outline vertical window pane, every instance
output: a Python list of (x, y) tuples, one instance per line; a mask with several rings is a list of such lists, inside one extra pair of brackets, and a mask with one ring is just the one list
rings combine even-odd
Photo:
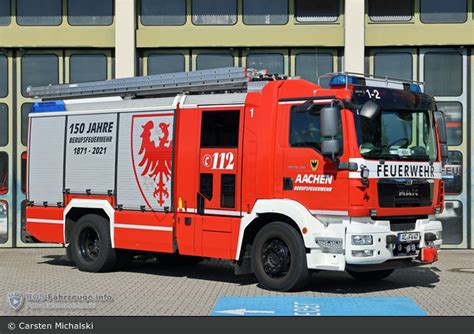
[(320, 75), (333, 72), (333, 58), (331, 54), (315, 53), (297, 53), (295, 61), (295, 72), (297, 76), (301, 76), (301, 78), (312, 82), (317, 83), (318, 79)]
[(62, 20), (61, 14), (62, 12), (61, 8), (62, 4), (62, 0), (17, 0), (17, 21), (19, 25), (57, 25), (61, 24)]
[(28, 130), (28, 117), (31, 107), (32, 103), (24, 103), (21, 107), (21, 141), (22, 145), (27, 146)]
[(112, 24), (113, 18), (113, 0), (68, 0), (68, 21), (70, 25), (108, 25)]
[(148, 63), (148, 75), (161, 74), (181, 72), (185, 72), (185, 58), (183, 54), (178, 53), (174, 54), (150, 54), (147, 59)]
[(227, 67), (232, 67), (234, 64), (233, 54), (220, 54), (202, 53), (197, 56), (196, 61), (196, 70), (202, 70), (218, 68)]
[(0, 201), (0, 244), (6, 243), (8, 239), (8, 206), (7, 202), (3, 201)]
[(201, 148), (213, 148), (234, 147), (238, 147), (240, 113), (239, 110), (231, 110), (229, 111), (207, 111), (202, 113), (201, 134)]
[(74, 54), (70, 56), (70, 82), (75, 83), (106, 80), (107, 78), (107, 57), (102, 54)]
[(282, 54), (274, 53), (256, 53), (247, 55), (247, 68), (254, 68), (260, 70), (267, 69), (269, 73), (276, 74), (276, 73), (280, 74), (284, 74), (284, 58)]
[(0, 26), (7, 25), (9, 25), (11, 22), (11, 0), (0, 0)]
[(33, 243), (38, 241), (26, 231), (26, 200), (25, 200), (21, 202), (21, 208), (20, 206), (21, 212), (21, 238), (22, 242), (27, 243)]
[(200, 176), (200, 192), (206, 199), (211, 200), (213, 196), (213, 174), (201, 173)]
[(235, 176), (233, 173), (232, 175), (228, 174), (222, 174), (221, 177), (221, 207), (224, 208), (234, 208), (235, 206)]
[(422, 22), (427, 23), (448, 23), (465, 22), (467, 18), (467, 0), (421, 0), (420, 7), (420, 17)]
[(406, 53), (390, 52), (382, 52), (380, 53), (376, 53), (374, 57), (374, 75), (383, 76), (408, 80), (412, 80), (413, 76), (413, 67), (412, 60), (413, 62), (412, 54), (407, 52)]
[(462, 202), (458, 201), (446, 201), (443, 213), (436, 217), (441, 220), (443, 229), (442, 236), (443, 240), (443, 244), (453, 245), (457, 245), (463, 242), (463, 206)]
[(462, 104), (458, 102), (438, 102), (437, 105), (439, 110), (443, 111), (446, 117), (447, 129), (448, 145), (460, 145), (462, 142), (462, 121), (463, 115)]
[(0, 55), (0, 97), (4, 97), (8, 95), (8, 58), (4, 55)]
[(399, 0), (395, 1), (377, 0), (369, 0), (369, 16), (371, 21), (379, 22), (402, 21), (408, 21), (412, 19), (413, 15), (413, 0)]
[(185, 24), (186, 18), (186, 0), (141, 0), (141, 6), (140, 11), (141, 23), (144, 25), (181, 25)]
[(226, 25), (235, 24), (237, 20), (237, 0), (192, 0), (192, 23), (196, 25)]
[(21, 192), (22, 190), (23, 194), (26, 194), (26, 181), (27, 163), (27, 153), (25, 152), (24, 151), (21, 155)]
[(270, 1), (264, 0), (243, 0), (243, 21), (245, 24), (254, 25), (277, 24), (286, 24), (288, 21), (288, 0), (274, 0)]
[(296, 20), (300, 22), (332, 22), (337, 21), (338, 15), (338, 0), (296, 0), (295, 5), (296, 16)]
[(460, 194), (462, 191), (462, 171), (463, 171), (462, 167), (463, 163), (462, 164), (463, 157), (461, 152), (457, 151), (448, 151), (448, 160), (444, 168), (444, 174), (443, 176), (445, 184), (446, 193), (451, 194)]
[(8, 145), (9, 129), (9, 122), (8, 107), (5, 103), (0, 103), (0, 146), (4, 146)]
[(0, 152), (0, 194), (6, 194), (8, 191), (8, 154), (5, 152)]
[(424, 71), (425, 91), (436, 96), (458, 96), (462, 94), (462, 81), (463, 77), (462, 72), (462, 55), (457, 52), (440, 52), (438, 53), (430, 52), (425, 54), (424, 61)]
[(56, 55), (40, 54), (27, 54), (22, 57), (21, 62), (21, 80), (22, 94), (26, 97), (26, 88), (29, 86), (43, 86), (51, 84), (58, 84), (59, 78), (58, 58)]

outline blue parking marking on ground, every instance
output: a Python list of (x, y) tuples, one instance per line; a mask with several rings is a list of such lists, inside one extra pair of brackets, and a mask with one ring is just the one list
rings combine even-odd
[(426, 312), (421, 308), (409, 297), (318, 297), (284, 296), (262, 297), (220, 297), (210, 315), (213, 316), (427, 316)]

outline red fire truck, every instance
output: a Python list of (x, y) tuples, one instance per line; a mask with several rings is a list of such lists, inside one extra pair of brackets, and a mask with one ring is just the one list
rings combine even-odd
[(242, 68), (220, 69), (86, 83), (30, 88), (29, 95), (41, 99), (32, 106), (29, 120), (26, 230), (41, 242), (65, 244), (79, 270), (95, 272), (115, 270), (124, 266), (135, 253), (151, 252), (161, 261), (197, 261), (210, 258), (231, 260), (238, 274), (253, 273), (264, 288), (284, 291), (303, 288), (314, 270), (348, 271), (355, 279), (383, 279), (395, 269), (437, 261), (437, 250), (441, 244), (442, 224), (434, 217), (443, 209), (442, 157), (446, 155), (445, 122), (432, 97), (422, 92), (420, 84), (344, 73), (327, 76), (326, 88), (304, 80), (273, 75)]

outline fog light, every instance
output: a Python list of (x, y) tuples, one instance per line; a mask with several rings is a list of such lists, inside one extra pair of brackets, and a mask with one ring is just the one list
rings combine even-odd
[(352, 252), (352, 256), (355, 257), (368, 257), (373, 256), (373, 250), (353, 250)]
[(373, 243), (373, 239), (371, 235), (354, 235), (351, 237), (352, 241), (352, 245), (372, 245)]
[(440, 207), (436, 207), (434, 213), (436, 214), (440, 214), (441, 212), (441, 208)]

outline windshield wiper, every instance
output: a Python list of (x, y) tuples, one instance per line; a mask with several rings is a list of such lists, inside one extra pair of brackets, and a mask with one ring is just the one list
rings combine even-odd
[(391, 154), (363, 154), (361, 155), (365, 158), (378, 159), (390, 159), (397, 160), (401, 158), (399, 155)]

